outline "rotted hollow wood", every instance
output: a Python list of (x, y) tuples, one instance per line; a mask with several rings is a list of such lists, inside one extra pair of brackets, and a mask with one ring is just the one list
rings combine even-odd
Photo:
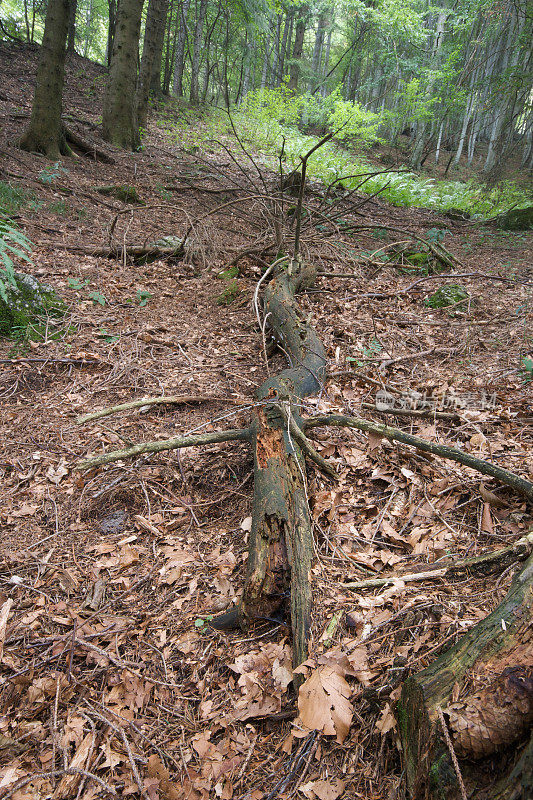
[(293, 639), (293, 662), (296, 667), (307, 658), (311, 608), (311, 592), (310, 575), (313, 552), (312, 530), (308, 507), (303, 454), (286, 421), (288, 416), (300, 424), (300, 403), (306, 397), (317, 393), (325, 377), (327, 359), (325, 350), (317, 335), (296, 304), (295, 293), (314, 281), (314, 272), (307, 270), (299, 263), (294, 262), (294, 271), (281, 272), (269, 283), (265, 291), (264, 311), (272, 336), (287, 356), (291, 366), (263, 383), (256, 393), (256, 400), (273, 400), (257, 407), (251, 425), (251, 438), (254, 454), (254, 496), (247, 572), (243, 596), (235, 614), (229, 613), (213, 621), (214, 627), (228, 627), (236, 621), (245, 629), (255, 620), (270, 617), (283, 605), (289, 593)]
[[(403, 685), (395, 711), (401, 739), (410, 796), (415, 800), (455, 800), (461, 796), (449, 751), (444, 742), (438, 709), (442, 709), (454, 750), (458, 757), (468, 796), (477, 800), (492, 798), (508, 800), (530, 796), (520, 791), (531, 779), (531, 744), (514, 760), (503, 754), (499, 771), (505, 773), (495, 788), (494, 775), (499, 769), (493, 760), (491, 770), (481, 770), (478, 759), (496, 756), (530, 732), (533, 719), (533, 555), (515, 578), (507, 595), (492, 613), (476, 625), (453, 647), (437, 658), (430, 666), (408, 679)], [(490, 776), (490, 787), (484, 787), (481, 778), (484, 773)]]

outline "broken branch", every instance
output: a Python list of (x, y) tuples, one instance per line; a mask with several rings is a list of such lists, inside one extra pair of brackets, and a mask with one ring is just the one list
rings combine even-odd
[(304, 430), (321, 426), (336, 426), (353, 428), (380, 436), (391, 441), (397, 441), (413, 447), (418, 450), (455, 461), (473, 469), (483, 474), (489, 475), (523, 495), (531, 502), (533, 502), (533, 484), (512, 472), (466, 453), (458, 449), (444, 445), (439, 445), (391, 427), (370, 422), (362, 419), (335, 414), (312, 417), (304, 421)]
[(132, 447), (103, 454), (77, 463), (76, 468), (81, 471), (127, 458), (131, 458), (144, 453), (155, 453), (168, 450), (232, 441), (250, 441), (250, 429), (234, 429), (230, 430), (197, 435), (138, 444)]

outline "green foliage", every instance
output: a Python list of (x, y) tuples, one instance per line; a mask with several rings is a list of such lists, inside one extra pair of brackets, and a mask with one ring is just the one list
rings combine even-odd
[(136, 295), (137, 300), (140, 307), (143, 307), (147, 305), (149, 299), (153, 297), (153, 296), (149, 291), (145, 290), (138, 289)]
[(525, 383), (533, 382), (533, 357), (528, 356), (523, 357), (520, 371), (523, 379)]
[(106, 297), (100, 291), (95, 290), (88, 293), (88, 298), (92, 300), (95, 305), (98, 304), (105, 307), (107, 301)]
[[(373, 195), (377, 194), (394, 205), (408, 207), (424, 207), (440, 211), (452, 209), (480, 218), (484, 216), (491, 217), (512, 207), (528, 205), (527, 191), (509, 180), (491, 189), (473, 180), (465, 182), (439, 180), (421, 177), (414, 173), (389, 172), (373, 175), (375, 166), (349, 152), (340, 142), (329, 141), (313, 154), (308, 163), (308, 177), (328, 184), (339, 180), (348, 191), (360, 186), (359, 191)], [(284, 89), (250, 93), (239, 110), (232, 113), (232, 120), (244, 144), (260, 154), (260, 163), (274, 171), (279, 171), (279, 155), (283, 147), (284, 169), (287, 173), (299, 167), (301, 158), (319, 139), (315, 136), (302, 134), (294, 124), (289, 126), (285, 119), (297, 120), (303, 97), (289, 96)], [(172, 136), (183, 149), (211, 151), (222, 144), (234, 149), (234, 136), (226, 114), (217, 108), (212, 113), (197, 115), (193, 125), (190, 117), (183, 117), (172, 129)], [(377, 130), (375, 119), (368, 130)], [(335, 115), (335, 106), (331, 105), (330, 115)], [(347, 106), (341, 105), (341, 116)], [(360, 144), (365, 145), (365, 139), (360, 137)]]
[(13, 258), (32, 264), (30, 255), (31, 243), (9, 218), (0, 214), (0, 255), (2, 262), (0, 269), (0, 336), (15, 336), (20, 342), (54, 335), (54, 325), (49, 327), (48, 322), (42, 322), (42, 318), (62, 317), (66, 312), (66, 306), (52, 288), (43, 285), (30, 275), (22, 274), (15, 271)]
[(38, 179), (42, 184), (49, 185), (53, 184), (62, 175), (68, 174), (68, 170), (62, 166), (60, 162), (56, 162), (52, 166), (44, 167), (38, 174)]
[(448, 284), (440, 288), (426, 300), (424, 304), (434, 309), (441, 309), (456, 305), (459, 309), (464, 308), (470, 296), (466, 289), (460, 285), (452, 284)]
[(69, 206), (65, 200), (59, 200), (48, 205), (48, 210), (53, 213), (60, 215), (66, 215), (69, 210)]
[(221, 306), (225, 305), (229, 305), (241, 294), (242, 290), (237, 280), (236, 279), (232, 279), (226, 282), (228, 283), (216, 299), (216, 304)]
[(28, 263), (33, 263), (29, 254), (31, 250), (31, 243), (27, 238), (8, 217), (0, 213), (0, 298), (4, 303), (8, 303), (8, 286), (17, 287), (14, 268), (13, 258), (16, 257)]
[(378, 140), (377, 132), (382, 120), (381, 116), (372, 112), (364, 111), (357, 102), (350, 102), (342, 99), (339, 89), (331, 96), (335, 97), (332, 107), (326, 116), (329, 128), (335, 132), (336, 139), (343, 140), (353, 140), (357, 143), (366, 146)]
[(0, 214), (6, 216), (13, 216), (23, 206), (27, 203), (31, 196), (28, 191), (19, 187), (15, 187), (8, 183), (0, 180)]

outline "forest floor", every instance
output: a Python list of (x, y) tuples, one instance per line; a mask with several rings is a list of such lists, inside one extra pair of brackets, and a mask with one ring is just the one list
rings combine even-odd
[[(440, 559), (480, 554), (516, 541), (531, 528), (532, 510), (519, 496), (467, 468), (355, 433), (322, 432), (317, 446), (339, 472), (335, 481), (309, 467), (309, 497), (316, 528), (310, 671), (328, 663), (341, 664), (350, 688), (348, 730), (330, 719), (325, 734), (311, 731), (297, 719), (297, 699), (291, 687), (290, 633), (284, 620), (267, 622), (245, 633), (213, 631), (205, 620), (236, 602), (244, 582), (254, 469), (248, 446), (236, 443), (147, 455), (81, 474), (75, 468), (77, 459), (137, 442), (246, 424), (254, 391), (268, 375), (251, 299), (278, 222), (267, 194), (278, 178), (258, 173), (232, 138), (206, 152), (186, 153), (151, 121), (140, 153), (116, 152), (102, 142), (95, 127), (101, 107), (103, 70), (77, 56), (68, 63), (64, 113), (69, 124), (115, 159), (110, 165), (84, 157), (63, 159), (59, 166), (13, 147), (30, 111), (36, 50), (0, 45), (0, 179), (28, 193), (16, 220), (33, 244), (31, 272), (57, 290), (70, 306), (57, 335), (26, 344), (0, 339), (1, 608), (9, 610), (0, 641), (0, 798), (143, 796), (152, 800), (297, 798), (388, 800), (405, 797), (390, 694), (407, 675), (423, 667), (498, 604), (508, 588), (513, 571), (485, 580), (402, 582), (380, 589), (356, 591), (345, 585), (363, 578), (419, 569)], [(533, 479), (533, 385), (520, 365), (533, 348), (531, 236), (453, 219), (424, 209), (396, 208), (377, 199), (338, 198), (335, 208), (348, 223), (396, 227), (405, 233), (370, 230), (342, 232), (313, 211), (302, 238), (303, 257), (322, 271), (349, 274), (348, 278), (321, 277), (299, 301), (329, 351), (328, 380), (314, 407), (365, 416), (461, 449)], [(458, 278), (424, 274), (409, 264), (400, 244), (392, 261), (379, 260), (396, 242), (437, 235), (456, 259)], [(90, 254), (112, 245), (143, 245), (172, 235), (181, 238), (191, 226), (185, 257), (139, 265), (128, 259)], [(439, 409), (458, 411), (459, 419), (378, 414), (367, 409), (382, 388), (409, 406), (430, 398)], [(185, 394), (214, 400), (136, 409), (79, 426), (79, 414), (150, 396)], [(450, 309), (435, 309), (424, 303), (441, 285), (463, 285), (470, 299)], [(128, 205), (95, 192), (96, 186), (132, 184), (146, 205)], [(256, 251), (238, 261), (238, 277), (219, 277), (240, 251)], [(307, 203), (318, 210), (321, 187), (313, 186)], [(281, 353), (268, 363), (272, 373), (285, 367)], [(281, 226), (289, 242), (292, 232), (286, 207)], [(72, 765), (87, 774), (65, 772)], [(479, 767), (490, 777), (492, 764)]]

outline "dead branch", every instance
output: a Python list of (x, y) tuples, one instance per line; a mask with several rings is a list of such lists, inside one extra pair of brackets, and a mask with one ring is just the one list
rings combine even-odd
[(461, 559), (439, 568), (414, 573), (400, 574), (382, 578), (368, 579), (360, 581), (343, 583), (343, 587), (353, 590), (382, 587), (389, 584), (393, 584), (398, 580), (405, 583), (432, 580), (438, 578), (463, 579), (471, 575), (483, 576), (500, 573), (518, 561), (522, 561), (528, 558), (533, 551), (533, 530), (512, 545), (480, 556)]
[(353, 428), (380, 436), (391, 441), (397, 441), (422, 451), (458, 462), (481, 473), (492, 477), (526, 497), (529, 501), (533, 503), (533, 484), (512, 472), (470, 455), (458, 449), (443, 445), (439, 445), (391, 427), (370, 422), (362, 419), (335, 414), (312, 417), (304, 421), (304, 430), (316, 427), (329, 425)]
[(198, 403), (219, 402), (224, 402), (234, 404), (245, 404), (246, 400), (241, 400), (229, 397), (215, 397), (196, 395), (177, 395), (175, 396), (165, 396), (142, 399), (107, 408), (80, 416), (76, 420), (76, 424), (82, 424), (111, 415), (123, 411), (155, 405)]
[(103, 454), (77, 463), (75, 468), (81, 471), (125, 459), (132, 458), (144, 453), (154, 453), (181, 448), (233, 441), (250, 441), (251, 435), (250, 429), (235, 429), (231, 430), (175, 438), (138, 444), (132, 447)]

